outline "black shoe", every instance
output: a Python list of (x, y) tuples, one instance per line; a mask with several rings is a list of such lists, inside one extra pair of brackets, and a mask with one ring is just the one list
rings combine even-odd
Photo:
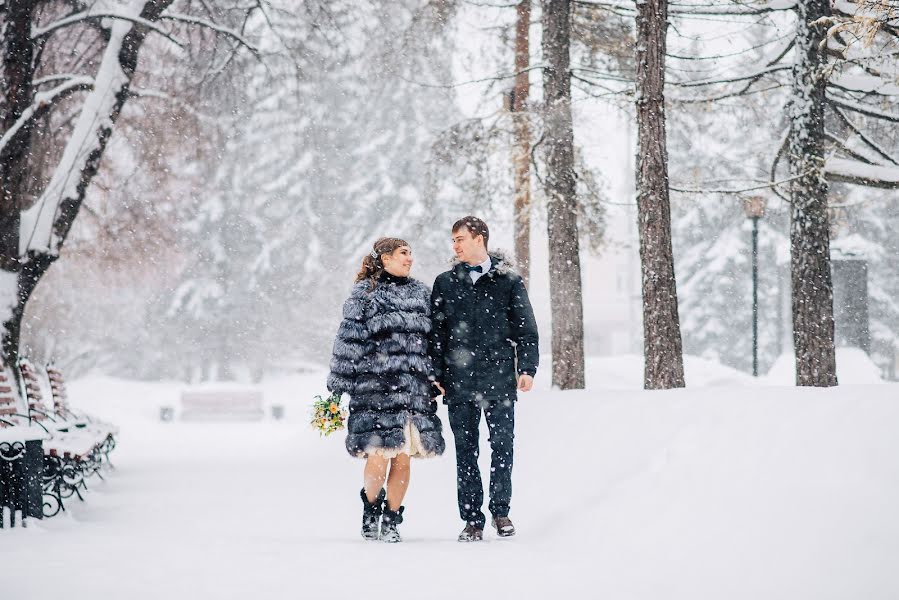
[(363, 503), (363, 513), (361, 534), (364, 539), (369, 540), (379, 540), (379, 523), (383, 510), (386, 493), (384, 489), (381, 489), (375, 501), (369, 503), (364, 487), (361, 492), (361, 496)]
[(390, 543), (402, 542), (397, 526), (403, 522), (403, 515), (404, 507), (401, 505), (397, 511), (391, 511), (385, 506), (382, 517), (380, 539), (385, 542)]
[(483, 528), (469, 523), (460, 534), (458, 538), (458, 542), (472, 542), (481, 541), (483, 538)]
[(508, 517), (494, 517), (492, 520), (492, 525), (497, 531), (497, 537), (510, 537), (516, 534), (515, 528), (511, 521)]

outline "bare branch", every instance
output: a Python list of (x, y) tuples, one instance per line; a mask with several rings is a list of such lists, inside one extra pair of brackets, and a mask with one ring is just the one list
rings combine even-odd
[(479, 83), (499, 81), (516, 78), (519, 74), (535, 70), (544, 69), (546, 65), (538, 64), (519, 71), (506, 74), (502, 74), (473, 80), (470, 80), (448, 84), (435, 84), (420, 82), (403, 78), (404, 81), (423, 87), (446, 89), (452, 89), (458, 87)]
[(222, 117), (208, 115), (199, 111), (189, 103), (160, 90), (129, 88), (129, 95), (131, 98), (160, 100), (176, 104), (195, 117), (199, 120), (213, 124), (219, 124)]
[(682, 55), (671, 53), (666, 53), (666, 57), (681, 60), (699, 61), (708, 60), (718, 60), (724, 58), (730, 58), (738, 56), (742, 56), (749, 52), (759, 49), (786, 39), (790, 39), (789, 45), (791, 48), (793, 36), (783, 35), (785, 36), (776, 37), (759, 44), (735, 52), (710, 55), (692, 56)]
[(763, 93), (784, 87), (784, 84), (776, 84), (760, 89), (749, 91), (757, 81), (750, 81), (745, 86), (738, 90), (733, 92), (725, 93), (714, 96), (698, 97), (676, 97), (668, 96), (669, 101), (683, 104), (706, 103), (714, 102), (735, 97), (743, 97), (759, 93)]
[(197, 25), (210, 29), (232, 38), (244, 46), (258, 56), (259, 52), (258, 47), (250, 42), (238, 32), (230, 28), (219, 25), (213, 21), (194, 16), (177, 13), (164, 13), (159, 17), (162, 19), (172, 20)]
[[(714, 4), (703, 5), (671, 4), (668, 12), (669, 16), (755, 16), (792, 10), (796, 2), (787, 1), (781, 2), (762, 3), (762, 6), (751, 7), (751, 5), (734, 2), (730, 5)], [(636, 10), (631, 5), (613, 2), (604, 2), (597, 0), (573, 0), (574, 4), (582, 6), (609, 10), (620, 14), (632, 16), (636, 14)]]
[(739, 82), (748, 80), (755, 81), (769, 74), (788, 70), (792, 67), (786, 66), (769, 66), (754, 73), (726, 78), (718, 79), (710, 79), (694, 81), (676, 82), (668, 82), (669, 85), (688, 88), (691, 87), (699, 87)]
[(669, 190), (681, 193), (696, 194), (737, 194), (766, 189), (773, 189), (778, 186), (786, 184), (806, 176), (802, 174), (779, 181), (774, 181), (746, 188), (738, 189), (697, 189), (679, 188), (671, 185)]
[(895, 165), (899, 165), (899, 162), (890, 155), (882, 148), (872, 140), (865, 135), (861, 130), (852, 123), (848, 117), (840, 108), (832, 106), (833, 111), (844, 124), (858, 136), (860, 140), (884, 159)]

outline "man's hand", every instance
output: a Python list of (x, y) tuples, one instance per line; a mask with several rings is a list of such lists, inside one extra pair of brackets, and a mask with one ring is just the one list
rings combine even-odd
[(533, 376), (526, 374), (521, 374), (518, 378), (518, 390), (523, 392), (527, 392), (531, 390), (533, 386)]

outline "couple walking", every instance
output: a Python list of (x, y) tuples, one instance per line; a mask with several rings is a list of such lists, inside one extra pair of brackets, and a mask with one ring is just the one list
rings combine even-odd
[(538, 364), (538, 332), (524, 283), (500, 253), (488, 253), (489, 228), (483, 221), (470, 215), (453, 224), (452, 235), (455, 263), (452, 269), (438, 276), (431, 292), (425, 284), (409, 277), (413, 259), (409, 244), (397, 238), (380, 238), (364, 261), (350, 296), (346, 301), (334, 346), (328, 390), (350, 395), (347, 448), (351, 455), (366, 459), (364, 472), (362, 536), (367, 540), (402, 541), (397, 527), (403, 520), (403, 499), (410, 483), (410, 457), (434, 457), (446, 449), (435, 399), (442, 394), (456, 446), (458, 506), (465, 526), (458, 539), (465, 542), (482, 540), (486, 521), (483, 507), (483, 487), (478, 463), (480, 414), (486, 417), (492, 456), (489, 511), (500, 538), (516, 534), (509, 516), (514, 430), (514, 409), (518, 391), (530, 391)]

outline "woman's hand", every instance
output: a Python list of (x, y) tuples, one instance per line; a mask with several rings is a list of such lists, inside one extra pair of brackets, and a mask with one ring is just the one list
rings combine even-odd
[(439, 391), (441, 396), (445, 396), (445, 391), (441, 384), (440, 383), (435, 381), (431, 383), (435, 386), (436, 386)]

